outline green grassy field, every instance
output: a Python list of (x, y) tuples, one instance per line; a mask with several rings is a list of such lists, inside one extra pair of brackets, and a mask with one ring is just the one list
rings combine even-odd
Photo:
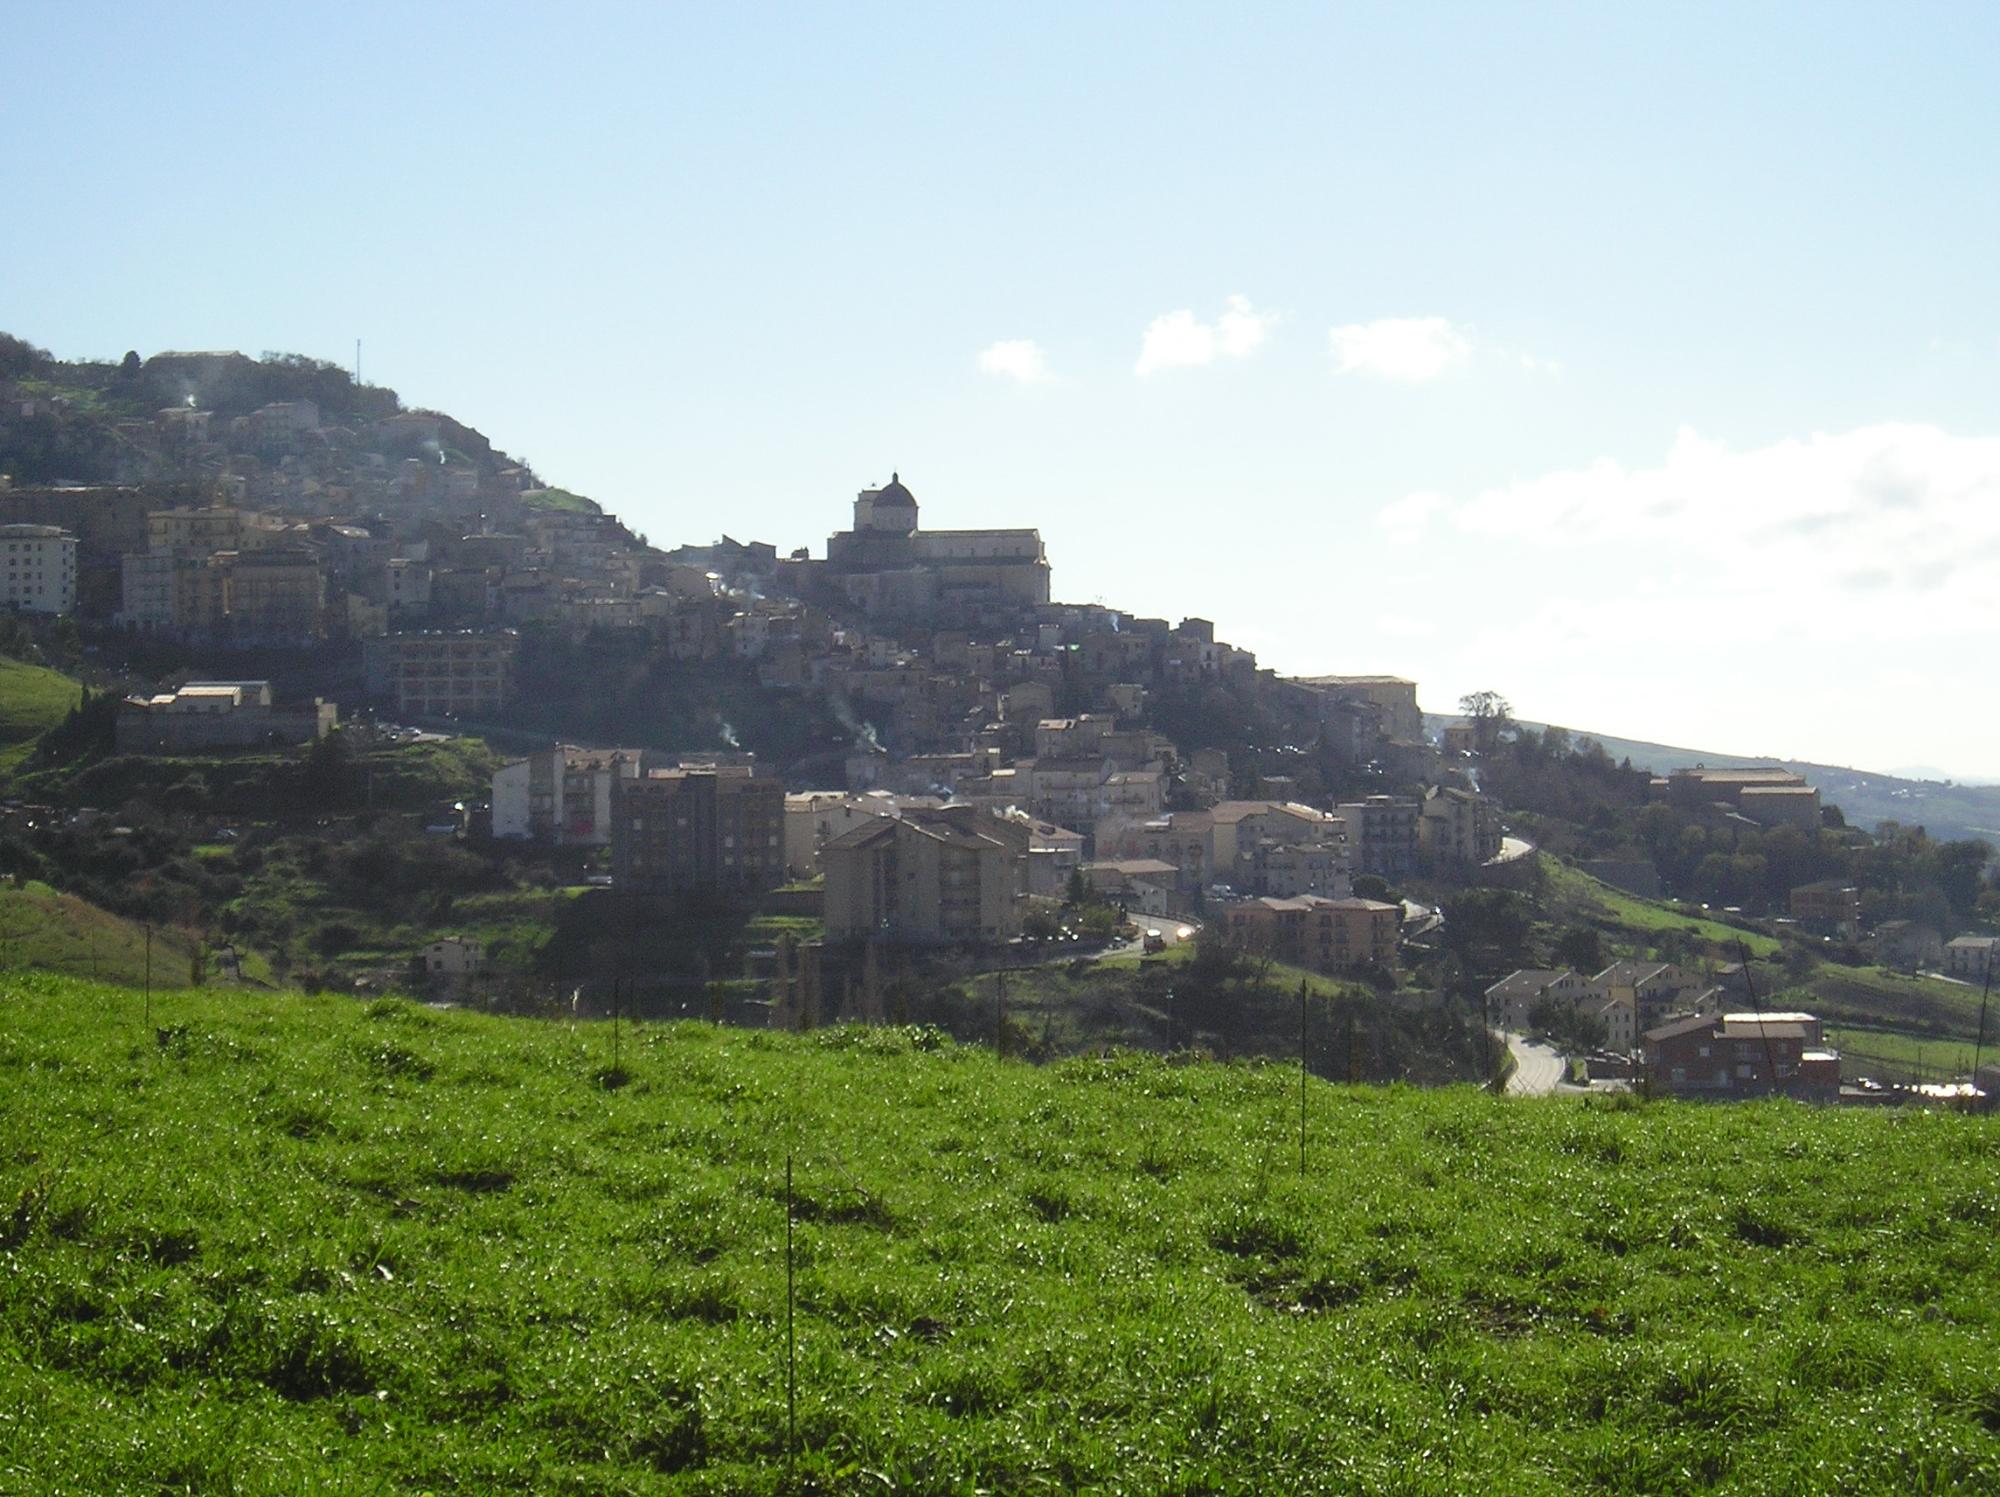
[[(31, 881), (18, 887), (0, 881), (0, 968), (37, 968), (137, 987), (145, 980), (148, 962), (145, 929), (74, 896), (59, 893), (47, 885)], [(153, 979), (158, 986), (178, 985), (189, 980), (197, 938), (185, 931), (163, 926), (154, 932), (151, 956)], [(0, 970), (0, 984), (11, 975)]]
[(59, 723), (81, 698), (80, 684), (60, 673), (10, 658), (0, 657), (0, 778), (14, 771), (33, 751), (34, 741), (45, 731)]
[(1716, 920), (1684, 913), (1679, 907), (1634, 896), (1598, 880), (1579, 869), (1552, 858), (1544, 860), (1551, 904), (1566, 915), (1582, 917), (1640, 938), (1672, 930), (1685, 931), (1732, 958), (1739, 941), (1756, 957), (1770, 956), (1780, 950), (1780, 942), (1770, 937), (1740, 930)]
[[(703, 1492), (1963, 1492), (2000, 1485), (2000, 1148), (1995, 1122), (1944, 1115), (1567, 1102), (1309, 1084), (1309, 1172), (1299, 1175), (1297, 1071), (1121, 1056), (1032, 1068), (905, 1029), (778, 1035), (689, 1024), (622, 1026), (614, 1075), (611, 1029), (287, 995), (166, 994), (144, 1030), (123, 993), (57, 977), (7, 977), (0, 1000), (0, 1487), (31, 1492)], [(798, 1455), (787, 1470), (787, 1215), (794, 1222)]]

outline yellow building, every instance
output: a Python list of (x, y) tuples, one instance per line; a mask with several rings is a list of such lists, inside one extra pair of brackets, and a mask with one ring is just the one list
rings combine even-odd
[(1333, 899), (1304, 896), (1290, 899), (1263, 897), (1230, 904), (1222, 908), (1222, 924), (1232, 940), (1247, 950), (1268, 954), (1282, 962), (1330, 973), (1373, 967), (1386, 971), (1396, 970), (1400, 908), (1394, 904), (1357, 898)]
[(982, 830), (990, 819), (912, 811), (899, 818), (880, 818), (832, 839), (820, 849), (820, 862), (825, 874), (824, 919), (830, 940), (875, 936), (904, 943), (976, 945), (1003, 942), (1018, 934), (1016, 853), (1001, 833)]

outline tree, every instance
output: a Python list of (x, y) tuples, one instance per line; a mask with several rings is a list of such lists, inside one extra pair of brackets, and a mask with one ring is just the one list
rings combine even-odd
[(128, 350), (120, 364), (120, 373), (121, 377), (128, 380), (136, 378), (140, 375), (142, 368), (142, 361), (136, 351)]
[(1505, 697), (1494, 691), (1482, 690), (1460, 697), (1459, 710), (1472, 724), (1475, 749), (1482, 754), (1489, 753), (1497, 743), (1502, 729), (1511, 722), (1511, 706)]
[(1090, 902), (1090, 888), (1080, 867), (1072, 870), (1068, 880), (1064, 900), (1065, 905), (1072, 908), (1079, 908)]
[(1563, 966), (1586, 975), (1592, 975), (1605, 967), (1599, 932), (1591, 926), (1573, 926), (1564, 931), (1552, 947), (1552, 959)]

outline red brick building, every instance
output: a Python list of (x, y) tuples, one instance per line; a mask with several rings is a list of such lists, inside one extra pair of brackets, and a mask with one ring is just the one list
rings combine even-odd
[(1811, 1100), (1835, 1100), (1839, 1086), (1839, 1055), (1823, 1045), (1820, 1020), (1802, 1012), (1747, 1012), (1693, 1017), (1672, 1021), (1645, 1033), (1642, 1054), (1643, 1074), (1650, 1088), (1663, 1093), (1719, 1099), (1746, 1098), (1779, 1094)]

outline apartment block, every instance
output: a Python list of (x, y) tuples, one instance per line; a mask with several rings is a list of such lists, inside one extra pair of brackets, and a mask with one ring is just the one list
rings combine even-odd
[(625, 892), (660, 894), (747, 892), (772, 887), (784, 879), (785, 792), (781, 780), (757, 777), (747, 765), (682, 766), (614, 780), (612, 790), (612, 850), (614, 887)]

